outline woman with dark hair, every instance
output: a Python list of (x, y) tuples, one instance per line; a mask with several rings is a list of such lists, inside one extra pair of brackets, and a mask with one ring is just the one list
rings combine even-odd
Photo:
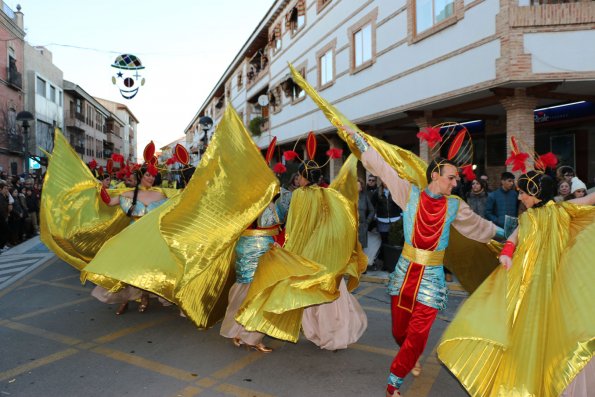
[(292, 174), (289, 181), (287, 185), (287, 190), (289, 190), (291, 192), (295, 190), (300, 187), (299, 184), (298, 180), (299, 176), (299, 173), (296, 172)]
[(534, 396), (587, 395), (585, 376), (593, 377), (594, 364), (591, 359), (594, 355), (595, 321), (590, 303), (594, 301), (595, 269), (595, 246), (592, 242), (595, 237), (595, 194), (562, 203), (555, 203), (556, 184), (552, 178), (539, 171), (529, 171), (518, 178), (519, 200), (528, 208), (519, 218), (519, 225), (505, 243), (500, 255), (502, 267), (493, 272), (466, 302), (444, 334), (438, 349), (439, 357), (473, 397), (512, 395)]
[(473, 179), (471, 182), (471, 190), (467, 194), (466, 200), (469, 205), (475, 213), (485, 218), (485, 210), (488, 197), (487, 191), (488, 191), (487, 183), (483, 180), (479, 179)]
[[(356, 181), (357, 162), (354, 157), (347, 160), (329, 188), (323, 188), (318, 185), (321, 173), (320, 166), (313, 160), (302, 161), (298, 170), (300, 187), (293, 192), (287, 218), (286, 229), (287, 238), (283, 247), (273, 247), (260, 259), (251, 289), (235, 319), (249, 329), (257, 330), (279, 339), (297, 342), (301, 328), (305, 337), (323, 349), (332, 350), (343, 349), (359, 339), (367, 327), (367, 317), (359, 303), (350, 292), (357, 286), (360, 274), (366, 267), (365, 257), (357, 240), (357, 213), (353, 203), (357, 200)], [(350, 275), (347, 285), (343, 275)], [(314, 153), (309, 153), (309, 158), (315, 158)]]
[[(123, 212), (130, 218), (132, 223), (167, 201), (167, 198), (161, 190), (153, 187), (157, 174), (156, 169), (145, 165), (134, 171), (136, 183), (134, 190), (123, 192), (119, 196), (111, 197), (107, 205), (112, 206), (120, 205)], [(120, 303), (119, 309), (115, 313), (119, 315), (127, 311), (129, 301), (140, 299), (140, 303), (138, 309), (139, 312), (145, 312), (149, 304), (149, 293), (133, 287), (129, 285), (117, 293), (112, 293), (97, 285), (92, 292), (92, 296), (105, 303)]]

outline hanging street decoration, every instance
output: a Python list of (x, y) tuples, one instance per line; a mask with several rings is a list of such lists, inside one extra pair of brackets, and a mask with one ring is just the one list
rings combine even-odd
[(140, 87), (144, 85), (146, 79), (138, 72), (145, 68), (142, 64), (139, 58), (131, 54), (122, 54), (117, 57), (111, 66), (116, 69), (116, 73), (112, 77), (112, 83), (118, 87), (122, 96), (126, 99), (131, 99), (135, 97)]

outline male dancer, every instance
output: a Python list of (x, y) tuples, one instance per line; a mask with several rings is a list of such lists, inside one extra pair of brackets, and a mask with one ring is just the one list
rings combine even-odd
[(406, 375), (410, 372), (417, 377), (421, 372), (421, 367), (418, 361), (425, 347), (431, 327), (438, 312), (446, 307), (447, 299), (447, 289), (444, 276), (443, 259), (449, 240), (450, 225), (454, 226), (462, 235), (477, 241), (487, 243), (497, 234), (503, 237), (503, 231), (495, 225), (479, 216), (463, 201), (454, 197), (449, 197), (459, 178), (456, 165), (451, 161), (441, 158), (434, 159), (427, 168), (426, 174), (428, 186), (422, 189), (400, 177), (397, 173), (365, 140), (361, 135), (344, 126), (344, 131), (351, 137), (362, 154), (361, 159), (365, 168), (373, 174), (379, 176), (386, 184), (396, 204), (403, 209), (405, 242), (402, 253), (389, 280), (388, 291), (391, 296), (392, 330), (395, 339), (400, 348), (391, 366), (386, 393), (387, 397), (401, 396), (399, 390)]

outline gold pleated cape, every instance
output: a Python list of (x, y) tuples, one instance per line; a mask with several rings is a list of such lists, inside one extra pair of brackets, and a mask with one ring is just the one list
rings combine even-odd
[(303, 309), (309, 306), (331, 302), (339, 297), (339, 283), (344, 274), (350, 275), (348, 285), (352, 289), (358, 285), (360, 273), (366, 269), (367, 259), (357, 239), (357, 158), (350, 156), (329, 188), (313, 187), (299, 188), (293, 192), (286, 225), (286, 241), (283, 248), (275, 247), (261, 257), (257, 269), (246, 298), (235, 319), (251, 331), (258, 331), (279, 339), (297, 342), (301, 325)]
[[(337, 133), (348, 145), (351, 151), (360, 159), (361, 154), (354, 142), (341, 127), (347, 126), (362, 135), (365, 139), (401, 177), (422, 189), (427, 185), (426, 173), (427, 165), (423, 160), (413, 153), (394, 145), (389, 144), (365, 133), (349, 120), (338, 110), (321, 96), (303, 77), (291, 64), (289, 66), (293, 79), (311, 98), (322, 111), (330, 122), (337, 128)], [(490, 273), (498, 266), (497, 255), (499, 244), (495, 242), (485, 244), (470, 240), (451, 228), (449, 244), (444, 261), (446, 267), (454, 272), (464, 288), (472, 293)]]
[(495, 271), (464, 304), (444, 334), (438, 348), (438, 356), (458, 379), (472, 396), (558, 397), (595, 354), (595, 316), (593, 310), (595, 299), (595, 207), (551, 202), (542, 208), (530, 209), (520, 217), (518, 243), (510, 271), (500, 268)]
[[(55, 129), (53, 154), (48, 154), (49, 163), (45, 177), (40, 205), (40, 238), (57, 256), (77, 269), (82, 270), (89, 263), (106, 241), (127, 227), (130, 221), (118, 207), (109, 207), (100, 200), (101, 183), (95, 178), (89, 169), (70, 145), (59, 129)], [(121, 285), (115, 280), (104, 278), (97, 283), (108, 289)], [(131, 189), (109, 190), (110, 195), (114, 196)], [(164, 195), (173, 196), (177, 194), (176, 190), (163, 189)]]
[(229, 288), (234, 282), (233, 256), (234, 246), (242, 231), (248, 227), (266, 207), (280, 187), (279, 183), (245, 129), (235, 110), (228, 106), (201, 161), (188, 185), (181, 194), (153, 210), (125, 229), (105, 244), (90, 263), (85, 267), (83, 277), (104, 277), (116, 279), (131, 285), (154, 293), (178, 305), (199, 328), (209, 327), (222, 318), (225, 312)]

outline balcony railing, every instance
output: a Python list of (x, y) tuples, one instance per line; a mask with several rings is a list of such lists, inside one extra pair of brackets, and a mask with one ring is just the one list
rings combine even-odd
[(7, 71), (8, 81), (9, 85), (15, 88), (22, 89), (22, 74), (15, 69), (16, 68), (7, 67)]

